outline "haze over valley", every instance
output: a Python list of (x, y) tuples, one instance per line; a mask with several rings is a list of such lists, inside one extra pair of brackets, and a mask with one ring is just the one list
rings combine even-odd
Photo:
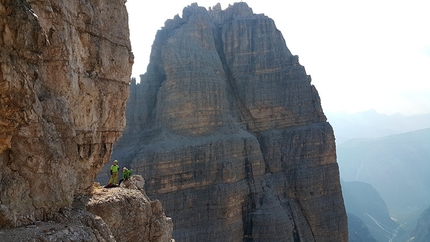
[[(347, 212), (361, 219), (368, 228), (374, 238), (380, 241), (406, 241), (412, 237), (419, 218), (422, 212), (430, 206), (430, 179), (428, 175), (430, 168), (430, 114), (415, 115), (411, 116), (378, 114), (373, 109), (366, 112), (351, 114), (341, 113), (333, 114), (327, 113), (329, 121), (333, 125), (337, 144), (337, 158), (339, 166), (344, 199)], [(374, 213), (381, 210), (381, 206), (387, 211), (385, 215)], [(391, 218), (391, 222), (386, 219)]]

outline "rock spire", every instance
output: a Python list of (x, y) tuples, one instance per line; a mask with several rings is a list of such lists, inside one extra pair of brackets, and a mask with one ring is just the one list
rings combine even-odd
[[(284, 39), (273, 20), (262, 14), (255, 14), (245, 2), (239, 2), (222, 11), (219, 5), (208, 10), (195, 4), (184, 8), (182, 15), (166, 21), (165, 26), (157, 32), (153, 45), (147, 72), (141, 76), (140, 83), (132, 82), (126, 113), (127, 125), (121, 139), (115, 145), (112, 157), (146, 179), (145, 189), (149, 196), (160, 200), (168, 216), (172, 217), (174, 226), (173, 238), (180, 241), (347, 241), (347, 220), (341, 192), (333, 131), (322, 110), (319, 96), (304, 68), (286, 46)], [(99, 174), (99, 179), (107, 180), (106, 170)]]

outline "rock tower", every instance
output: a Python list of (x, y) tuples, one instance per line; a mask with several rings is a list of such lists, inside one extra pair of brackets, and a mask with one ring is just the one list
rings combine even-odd
[[(140, 83), (132, 82), (126, 113), (127, 123), (123, 136), (115, 145), (112, 158), (132, 168), (134, 174), (142, 175), (146, 181), (145, 189), (150, 197), (159, 199), (166, 211), (166, 215), (172, 217), (174, 226), (173, 238), (180, 241), (347, 241), (347, 220), (341, 191), (333, 131), (322, 110), (319, 96), (304, 68), (287, 47), (282, 35), (272, 19), (262, 14), (255, 14), (245, 2), (239, 2), (222, 11), (220, 4), (208, 10), (195, 4), (184, 8), (182, 17), (177, 16), (165, 22), (165, 26), (156, 34), (146, 74), (141, 75)], [(99, 174), (99, 179), (107, 180), (106, 169)]]

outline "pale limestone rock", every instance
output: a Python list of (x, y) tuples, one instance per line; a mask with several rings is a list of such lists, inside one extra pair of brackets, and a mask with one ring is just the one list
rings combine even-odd
[[(172, 235), (173, 225), (171, 219), (165, 216), (161, 203), (157, 200), (151, 202), (143, 190), (123, 188), (111, 188), (107, 189), (94, 184), (91, 194), (75, 196), (72, 206), (57, 213), (53, 217), (51, 221), (36, 221), (31, 225), (11, 229), (9, 228), (0, 228), (0, 238), (4, 241), (86, 241), (91, 242), (95, 241), (106, 242), (125, 241), (148, 242), (173, 242)], [(132, 183), (138, 186), (144, 179), (140, 176), (133, 176)]]
[(101, 188), (99, 183), (92, 187), (94, 176), (109, 159), (113, 144), (120, 136), (125, 124), (125, 103), (129, 93), (129, 79), (133, 59), (129, 38), (127, 12), (123, 1), (97, 1), (5, 0), (0, 3), (0, 163), (0, 239), (6, 241), (133, 241), (162, 242), (171, 241), (172, 221), (165, 216), (160, 201), (150, 201), (143, 191), (144, 179), (140, 176), (133, 176), (128, 183), (137, 190), (117, 188), (108, 190)]
[(127, 180), (120, 184), (121, 187), (133, 189), (139, 190), (143, 191), (144, 189), (145, 180), (144, 180), (142, 176), (138, 175), (134, 175), (130, 177), (131, 178)]
[(113, 144), (120, 136), (125, 124), (124, 108), (129, 92), (129, 80), (133, 58), (129, 39), (128, 18), (124, 1), (100, 1), (36, 0), (32, 1), (16, 0), (4, 0), (0, 5), (0, 166), (0, 201), (0, 226), (20, 226), (51, 218), (60, 209), (71, 205), (74, 194), (84, 193), (92, 184), (96, 173), (109, 159)]
[(56, 221), (36, 221), (31, 225), (24, 226), (16, 228), (0, 228), (0, 237), (2, 241), (14, 242), (15, 241), (41, 241), (60, 242), (73, 241), (92, 242), (96, 241), (101, 242), (114, 242), (116, 241), (106, 223), (100, 217), (90, 213), (83, 209), (74, 209), (70, 210), (64, 210), (60, 213), (55, 214), (54, 219)]
[[(92, 213), (101, 217), (106, 223), (111, 230), (114, 238), (118, 241), (131, 241), (154, 242), (168, 242), (172, 241), (172, 233), (173, 227), (172, 220), (164, 215), (164, 211), (159, 200), (152, 201), (148, 198), (144, 191), (139, 189), (119, 188), (104, 188), (94, 189), (92, 196), (85, 203), (86, 209)], [(143, 181), (138, 176), (134, 176), (132, 181)]]

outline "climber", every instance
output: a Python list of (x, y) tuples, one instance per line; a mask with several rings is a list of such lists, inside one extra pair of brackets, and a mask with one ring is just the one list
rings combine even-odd
[(114, 186), (117, 186), (118, 172), (119, 168), (117, 159), (116, 161), (115, 159), (112, 166), (111, 164), (110, 171), (110, 175), (111, 173), (110, 179), (108, 185), (110, 184)]
[(123, 167), (123, 171), (122, 178), (119, 182), (120, 185), (123, 181), (129, 180), (128, 179), (130, 178), (131, 174), (131, 168), (130, 170), (125, 167)]
[(123, 169), (123, 178), (124, 180), (128, 180), (130, 178), (131, 174), (131, 168), (130, 170), (125, 167)]

